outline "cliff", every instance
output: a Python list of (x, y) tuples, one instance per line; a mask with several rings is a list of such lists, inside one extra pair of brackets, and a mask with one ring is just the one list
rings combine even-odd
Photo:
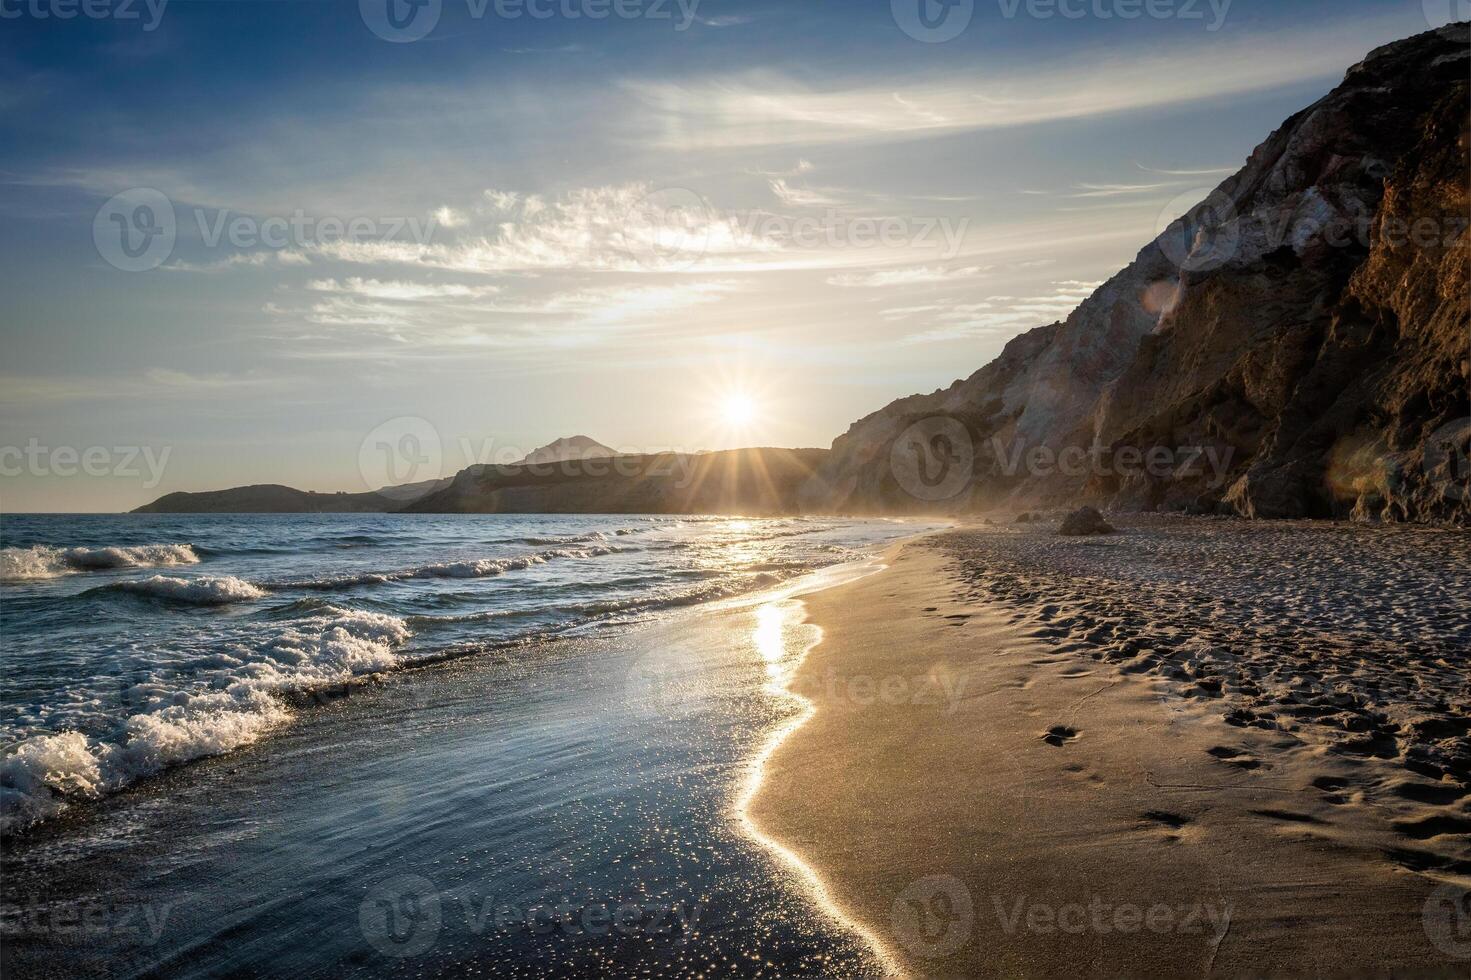
[(1468, 381), (1471, 310), (1467, 263), (1468, 26), (1461, 23), (1370, 52), (1331, 94), (1291, 118), (1201, 204), (1179, 219), (1063, 321), (1019, 336), (986, 368), (940, 392), (902, 399), (852, 425), (801, 497), (808, 509), (867, 512), (976, 510), (1084, 501), (1121, 509), (1175, 509), (1266, 516), (1471, 522), (1471, 496), (1464, 462), (1471, 429)]

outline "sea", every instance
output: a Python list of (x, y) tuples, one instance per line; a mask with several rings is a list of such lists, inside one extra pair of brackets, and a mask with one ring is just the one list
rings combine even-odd
[(738, 812), (756, 759), (803, 710), (775, 681), (797, 664), (818, 634), (803, 621), (800, 594), (873, 572), (884, 549), (935, 525), (909, 521), (697, 516), (15, 515), (0, 520), (0, 810), (8, 865), (0, 912), (7, 975), (104, 971), (113, 975), (641, 975), (878, 975), (885, 967), (855, 929), (813, 895), (812, 872), (762, 843)]

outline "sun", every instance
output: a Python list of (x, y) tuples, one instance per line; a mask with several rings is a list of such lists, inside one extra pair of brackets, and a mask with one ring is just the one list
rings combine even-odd
[(743, 427), (749, 425), (755, 420), (757, 413), (755, 402), (750, 396), (743, 393), (731, 393), (723, 398), (719, 407), (721, 419), (729, 427)]

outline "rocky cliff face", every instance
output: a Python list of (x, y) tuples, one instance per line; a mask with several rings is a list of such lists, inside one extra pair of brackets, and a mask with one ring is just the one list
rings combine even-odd
[(861, 511), (955, 511), (1080, 500), (1126, 509), (1186, 509), (1264, 517), (1339, 516), (1373, 519), (1471, 522), (1471, 496), (1463, 463), (1471, 435), (1467, 358), (1471, 340), (1471, 292), (1468, 288), (1468, 121), (1471, 27), (1462, 23), (1375, 50), (1326, 98), (1293, 117), (1254, 152), (1244, 168), (1170, 228), (1064, 321), (1017, 337), (991, 365), (944, 391), (904, 399), (854, 424), (802, 495), (809, 508)]

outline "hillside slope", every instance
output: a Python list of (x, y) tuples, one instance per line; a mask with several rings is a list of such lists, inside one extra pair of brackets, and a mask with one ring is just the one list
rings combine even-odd
[(813, 476), (828, 450), (764, 448), (695, 454), (632, 455), (528, 466), (475, 465), (456, 474), (449, 486), (404, 508), (407, 513), (627, 513), (772, 515), (796, 513), (798, 489)]
[(354, 493), (316, 493), (279, 485), (253, 485), (216, 491), (170, 493), (135, 509), (132, 513), (358, 513), (381, 512), (396, 509), (400, 504), (376, 492)]

